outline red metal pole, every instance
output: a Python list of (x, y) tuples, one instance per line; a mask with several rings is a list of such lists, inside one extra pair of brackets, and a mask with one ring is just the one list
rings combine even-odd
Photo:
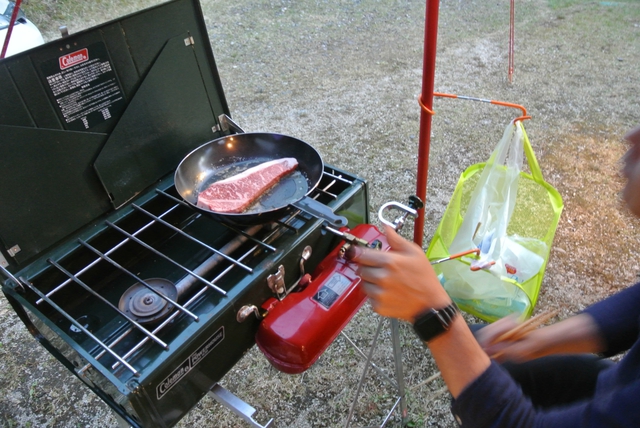
[(508, 75), (509, 83), (512, 83), (512, 79), (514, 70), (514, 35), (515, 29), (514, 31), (515, 23), (514, 25), (515, 7), (515, 0), (510, 0), (510, 21), (509, 44), (509, 56)]
[[(432, 114), (428, 111), (432, 111), (435, 75), (435, 69), (439, 5), (439, 0), (427, 0), (426, 4), (423, 67), (423, 75), (422, 82), (420, 127), (418, 157), (417, 182), (416, 195), (426, 204), (427, 185), (430, 143)], [(414, 241), (422, 247), (424, 231), (424, 208), (418, 210), (418, 215), (415, 221)]]
[(0, 59), (4, 58), (6, 53), (11, 36), (13, 28), (15, 24), (19, 10), (20, 5), (22, 0), (17, 0), (15, 3), (12, 15), (10, 21), (2, 49), (0, 53)]

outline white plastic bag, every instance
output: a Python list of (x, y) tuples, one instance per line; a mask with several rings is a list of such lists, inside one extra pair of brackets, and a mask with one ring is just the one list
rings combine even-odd
[[(449, 253), (453, 254), (475, 248), (480, 248), (479, 260), (466, 259), (467, 263), (453, 261), (442, 267), (443, 284), (452, 297), (465, 300), (482, 300), (500, 306), (512, 306), (514, 302), (527, 298), (513, 283), (523, 283), (538, 273), (545, 262), (545, 256), (548, 252), (546, 244), (539, 240), (506, 234), (516, 202), (519, 180), (524, 158), (523, 140), (524, 136), (522, 127), (512, 122), (507, 126), (501, 139), (483, 170), (472, 194), (462, 223), (449, 248)], [(471, 271), (470, 266), (484, 267), (479, 271)], [(522, 305), (526, 306), (527, 302), (523, 300)], [(505, 283), (504, 279), (511, 279)]]
[(473, 192), (462, 224), (449, 249), (452, 254), (475, 248), (481, 248), (480, 260), (489, 262), (497, 259), (501, 251), (501, 242), (500, 238), (506, 236), (506, 230), (514, 208), (517, 194), (519, 176), (523, 162), (523, 152), (522, 131), (520, 127), (510, 123), (505, 129), (502, 139), (494, 150), (481, 175)]

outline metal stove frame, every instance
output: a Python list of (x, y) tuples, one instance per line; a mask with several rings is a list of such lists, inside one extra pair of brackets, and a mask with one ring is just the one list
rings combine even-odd
[[(194, 341), (200, 348), (180, 353), (204, 358), (227, 335), (237, 338), (235, 354), (224, 356), (235, 363), (252, 345), (257, 319), (240, 324), (235, 319), (237, 309), (248, 301), (259, 304), (271, 297), (273, 291), (264, 285), (257, 288), (251, 284), (264, 284), (276, 265), (298, 266), (301, 256), (270, 245), (279, 238), (278, 245), (287, 248), (301, 247), (301, 241), (319, 242), (323, 245), (309, 261), (311, 269), (338, 243), (338, 238), (318, 239), (327, 232), (321, 229), (322, 220), (296, 210), (272, 226), (252, 226), (243, 232), (234, 227), (222, 224), (206, 216), (201, 219), (207, 225), (217, 225), (241, 240), (234, 247), (246, 246), (235, 259), (223, 253), (230, 240), (224, 239), (225, 246), (217, 248), (187, 235), (185, 230), (203, 216), (173, 194), (172, 177), (168, 177), (154, 189), (106, 218), (93, 223), (15, 275), (1, 266), (0, 270), (10, 279), (3, 289), (15, 311), (40, 343), (114, 409), (119, 418), (128, 425), (139, 426), (129, 415), (139, 413), (140, 397), (152, 400), (151, 395), (158, 395), (158, 402), (165, 392), (149, 391), (151, 385), (163, 386), (153, 377), (158, 366), (147, 353), (175, 352)], [(170, 296), (164, 296), (176, 309), (167, 318), (151, 328), (139, 323), (110, 303), (80, 277), (89, 274), (99, 264), (109, 264), (114, 270), (121, 271), (128, 282), (141, 281), (141, 277), (114, 260), (117, 250), (133, 243), (187, 274), (179, 283), (200, 281), (205, 284), (193, 291), (182, 305)], [(117, 335), (110, 334), (107, 339), (98, 336), (58, 302), (71, 286), (79, 288), (116, 312), (121, 320)], [(323, 178), (311, 196), (335, 207), (363, 206), (362, 222), (368, 222), (366, 182), (331, 166), (326, 166)], [(201, 256), (196, 269), (188, 268), (140, 238), (151, 226), (165, 228), (171, 234), (190, 241), (203, 252), (210, 252), (210, 257)], [(212, 324), (211, 309), (214, 301), (226, 295), (230, 310), (221, 309), (217, 315), (234, 318), (232, 322), (222, 320)], [(89, 256), (87, 262), (73, 268), (64, 267), (69, 254), (84, 250)], [(225, 264), (211, 281), (203, 278), (202, 265), (210, 270), (213, 263), (223, 260)], [(121, 236), (107, 250), (92, 243), (106, 234)], [(51, 270), (61, 279), (41, 290), (38, 286), (39, 277), (51, 277)], [(185, 212), (180, 218), (181, 227), (177, 227), (164, 219), (179, 208)], [(133, 215), (147, 219), (134, 229), (127, 231), (125, 225)], [(158, 198), (168, 201), (168, 205), (161, 205), (161, 212), (152, 213), (146, 208)], [(56, 312), (57, 322), (62, 317), (69, 328), (65, 328), (45, 315), (48, 308)], [(293, 283), (298, 272), (287, 272), (287, 283)], [(237, 325), (237, 332), (225, 331), (223, 325)], [(195, 333), (212, 336), (204, 341), (194, 337)], [(206, 374), (221, 378), (227, 370)], [(209, 327), (197, 326), (202, 316)], [(228, 282), (224, 282), (232, 270), (236, 272)], [(123, 350), (120, 344), (131, 342)], [(251, 267), (244, 263), (251, 257)], [(171, 340), (160, 339), (160, 333)]]

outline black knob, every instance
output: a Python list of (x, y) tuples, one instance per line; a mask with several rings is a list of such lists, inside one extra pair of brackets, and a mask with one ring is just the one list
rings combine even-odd
[(417, 196), (413, 195), (409, 197), (409, 206), (414, 209), (418, 210), (424, 207), (424, 202)]

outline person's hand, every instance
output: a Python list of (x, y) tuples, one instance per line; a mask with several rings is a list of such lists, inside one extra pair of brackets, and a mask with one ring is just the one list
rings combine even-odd
[(477, 340), (488, 355), (500, 362), (505, 361), (522, 362), (548, 355), (562, 353), (601, 352), (606, 349), (598, 326), (590, 315), (582, 313), (551, 325), (537, 329), (516, 340), (500, 340), (500, 336), (518, 325), (517, 318), (513, 316), (506, 317), (479, 330), (476, 334)]
[(390, 227), (385, 226), (385, 234), (390, 247), (389, 251), (381, 251), (355, 246), (350, 259), (359, 265), (358, 271), (363, 283), (363, 289), (369, 297), (374, 310), (381, 315), (405, 320), (412, 322), (417, 315), (430, 308), (441, 308), (450, 304), (451, 300), (441, 285), (432, 267), (421, 248), (414, 243), (406, 240), (400, 236)]
[(503, 318), (478, 330), (475, 334), (477, 341), (489, 356), (500, 362), (508, 360), (516, 362), (520, 362), (532, 359), (541, 345), (536, 339), (535, 331), (518, 340), (500, 340), (500, 337), (520, 324), (518, 315), (514, 314)]

